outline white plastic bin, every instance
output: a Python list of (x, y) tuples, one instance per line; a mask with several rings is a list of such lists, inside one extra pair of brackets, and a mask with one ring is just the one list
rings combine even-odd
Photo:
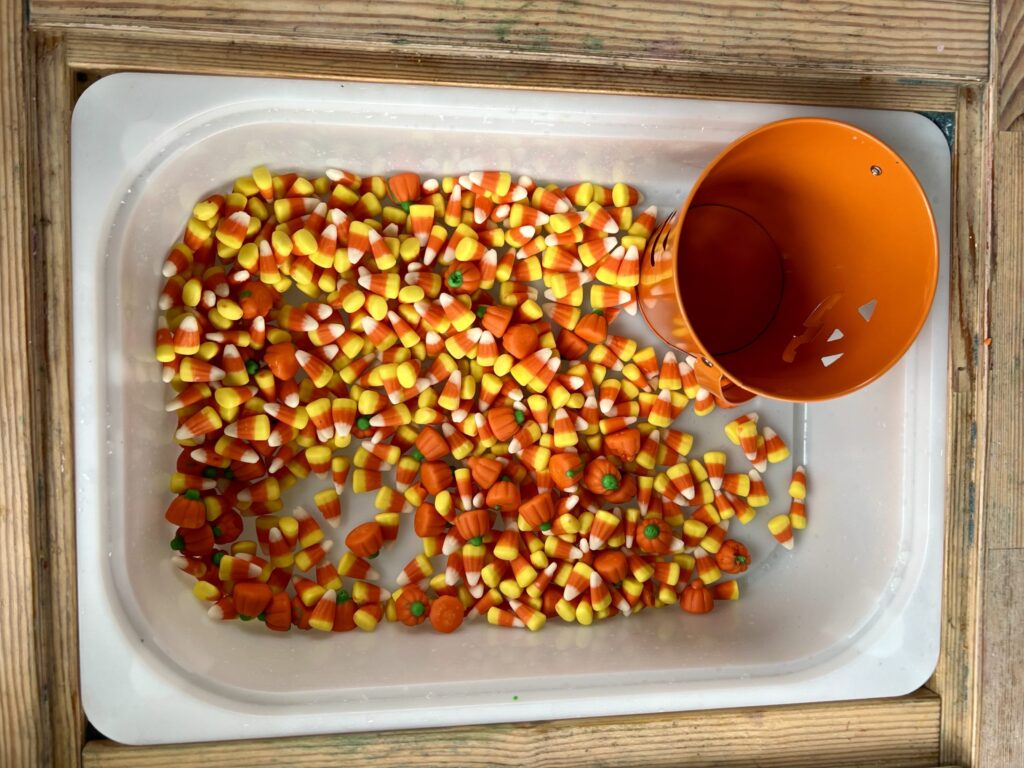
[[(83, 705), (92, 723), (110, 738), (134, 744), (590, 716), (896, 695), (919, 687), (933, 670), (938, 655), (946, 396), (950, 181), (950, 156), (944, 136), (925, 118), (912, 113), (574, 94), (319, 82), (123, 74), (101, 79), (77, 102), (72, 129), (74, 336), (80, 635)], [(152, 344), (161, 264), (195, 201), (259, 165), (312, 172), (334, 165), (365, 174), (413, 169), (425, 175), (503, 167), (542, 180), (631, 181), (665, 214), (680, 204), (701, 169), (725, 144), (763, 123), (800, 114), (833, 117), (866, 128), (896, 149), (917, 174), (935, 211), (941, 245), (940, 287), (927, 325), (905, 359), (879, 381), (849, 397), (808, 407), (760, 401), (698, 421), (688, 409), (681, 423), (697, 436), (696, 451), (727, 445), (720, 427), (740, 412), (753, 410), (791, 442), (795, 459), (810, 467), (809, 526), (790, 553), (776, 546), (764, 523), (784, 506), (790, 465), (772, 467), (766, 478), (774, 503), (735, 535), (750, 545), (757, 562), (742, 584), (742, 598), (701, 617), (666, 608), (585, 628), (553, 620), (537, 634), (470, 623), (450, 637), (388, 624), (371, 634), (270, 633), (260, 626), (212, 622), (169, 562), (171, 529), (163, 519), (176, 450)], [(371, 513), (373, 499), (345, 493), (345, 529)], [(620, 318), (616, 328), (649, 344), (655, 339), (639, 318)], [(382, 563), (387, 585), (416, 544)], [(291, 498), (307, 501), (324, 483), (301, 484)]]

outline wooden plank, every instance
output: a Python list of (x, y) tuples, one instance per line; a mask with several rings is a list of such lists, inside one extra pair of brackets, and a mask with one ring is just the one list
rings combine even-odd
[(700, 3), (682, 3), (675, 0), (526, 0), (511, 8), (486, 0), (393, 0), (387, 3), (333, 0), (315, 4), (294, 0), (248, 6), (228, 0), (125, 0), (116, 3), (85, 0), (31, 0), (31, 14), (34, 27), (99, 27), (124, 31), (161, 30), (176, 34), (186, 50), (198, 37), (236, 42), (238, 59), (248, 55), (248, 45), (259, 40), (285, 39), (359, 56), (375, 51), (388, 55), (430, 56), (440, 51), (457, 52), (469, 72), (478, 58), (498, 54), (507, 61), (520, 56), (539, 57), (558, 65), (577, 63), (606, 68), (626, 60), (658, 62), (667, 68), (755, 73), (796, 69), (821, 73), (855, 73), (929, 79), (983, 80), (988, 74), (989, 4), (986, 0), (856, 0), (844, 3), (798, 0), (706, 0)]
[(1001, 132), (996, 136), (994, 174), (994, 236), (991, 263), (991, 303), (988, 350), (990, 359), (989, 441), (987, 454), (986, 539), (988, 549), (1024, 548), (1024, 475), (1021, 471), (1024, 448), (1024, 395), (1022, 391), (1022, 367), (1024, 363), (1024, 318), (1019, 307), (1024, 291), (1024, 132)]
[(340, 764), (390, 766), (497, 766), (528, 765), (538, 768), (579, 765), (654, 766), (796, 766), (811, 765), (848, 766), (874, 764), (935, 766), (938, 755), (938, 699), (931, 692), (921, 691), (903, 698), (710, 712), (677, 713), (638, 717), (603, 718), (396, 732), (153, 747), (126, 747), (107, 741), (89, 742), (84, 751), (86, 768), (173, 768), (192, 763), (215, 764), (221, 761), (248, 766), (278, 765), (301, 766)]
[(989, 178), (991, 163), (987, 145), (988, 127), (986, 90), (981, 88), (963, 88), (957, 116), (954, 177), (954, 227), (951, 271), (950, 358), (947, 453), (947, 503), (943, 589), (942, 653), (930, 686), (942, 699), (942, 761), (970, 765), (976, 714), (977, 613), (978, 609), (982, 496), (984, 489), (982, 460), (986, 435), (986, 390), (984, 333), (989, 242)]
[(998, 126), (1000, 130), (1024, 130), (1024, 0), (1000, 0), (993, 3), (994, 51), (993, 76), (996, 80), (999, 106)]
[(980, 706), (980, 740), (977, 765), (1015, 767), (1024, 764), (1024, 721), (1020, 701), (1021, 692), (1024, 688), (1024, 648), (1019, 641), (1020, 628), (1024, 623), (1024, 549), (995, 549), (987, 551), (984, 577), (986, 585), (982, 622), (983, 646), (982, 692)]
[(37, 294), (29, 223), (32, 168), (31, 105), (28, 96), (29, 51), (21, 0), (0, 0), (0, 248), (4, 261), (4, 274), (0, 284), (0, 357), (4, 364), (0, 381), (0, 529), (0, 766), (43, 765), (51, 760), (46, 735), (49, 716), (46, 703), (45, 644), (39, 633), (41, 592), (46, 590), (37, 575), (42, 555), (40, 549), (42, 484), (39, 478), (39, 429), (35, 398), (37, 354), (32, 344), (41, 297)]
[(78, 29), (68, 33), (68, 58), (73, 67), (93, 73), (109, 73), (123, 70), (276, 77), (339, 78), (354, 80), (490, 86), (794, 103), (943, 111), (954, 111), (957, 103), (956, 88), (948, 84), (910, 84), (869, 76), (835, 75), (830, 77), (792, 73), (780, 76), (681, 71), (630, 58), (596, 63), (558, 63), (542, 56), (525, 55), (512, 58), (494, 54), (477, 55), (469, 68), (462, 53), (447, 51), (421, 52), (404, 49), (398, 52), (333, 50), (300, 42), (253, 41), (246, 44), (243, 56), (234, 42), (196, 37), (185, 46), (168, 33), (134, 32), (128, 37), (104, 30)]
[(43, 467), (48, 554), (43, 573), (49, 577), (48, 612), (43, 613), (49, 642), (50, 742), (55, 766), (71, 766), (79, 764), (85, 725), (79, 697), (75, 528), (71, 402), (71, 324), (69, 216), (69, 129), (73, 87), (72, 74), (66, 65), (63, 38), (52, 35), (36, 35), (33, 40), (36, 108), (36, 171), (33, 175), (34, 185), (33, 235), (37, 250), (35, 262), (41, 294), (43, 354), (39, 356), (43, 400), (41, 429), (46, 438)]

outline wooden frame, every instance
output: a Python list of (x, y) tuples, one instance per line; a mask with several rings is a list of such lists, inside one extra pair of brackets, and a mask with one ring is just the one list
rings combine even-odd
[[(1021, 125), (1020, 66), (1015, 67), (1022, 4), (1010, 2), (997, 10), (990, 82), (988, 3), (975, 0), (923, 0), (934, 17), (891, 22), (889, 1), (865, 0), (864, 34), (887, 18), (889, 38), (907, 44), (907, 57), (887, 43), (875, 57), (856, 35), (825, 35), (828, 12), (814, 7), (792, 18), (784, 3), (774, 17), (756, 18), (756, 2), (706, 2), (713, 19), (732, 8), (740, 21), (733, 31), (715, 27), (724, 42), (781, 22), (797, 24), (799, 42), (787, 53), (785, 39), (769, 36), (767, 61), (758, 63), (752, 43), (732, 58), (719, 56), (709, 38), (681, 33), (677, 51), (665, 53), (655, 25), (640, 23), (637, 55), (603, 32), (582, 56), (545, 53), (509, 41), (493, 50), (471, 35), (469, 51), (415, 19), (400, 28), (416, 45), (357, 39), (343, 27), (326, 27), (316, 41), (269, 33), (227, 3), (182, 2), (162, 17), (146, 14), (146, 0), (113, 8), (35, 0), (29, 34), (21, 2), (0, 0), (3, 45), (0, 96), (3, 160), (0, 182), (0, 235), (7, 268), (0, 289), (0, 353), (3, 365), (0, 423), (5, 450), (0, 457), (0, 764), (176, 765), (221, 756), (248, 764), (313, 764), (339, 757), (390, 764), (468, 764), (523, 763), (849, 765), (878, 761), (911, 765), (967, 764), (1019, 750), (1023, 727), (1012, 696), (1021, 655), (1005, 649), (1024, 572), (1013, 555), (1024, 545), (1019, 470), (1024, 437), (1017, 367), (1021, 358), (1019, 302), (1024, 275), (1019, 248), (1024, 239), (1019, 213), (1024, 172), (1024, 140), (1005, 130)], [(896, 699), (387, 734), (362, 734), (215, 745), (133, 748), (87, 739), (78, 698), (70, 386), (69, 122), (78, 76), (122, 70), (174, 71), (394, 80), (536, 87), (947, 111), (956, 115), (953, 257), (951, 294), (947, 519), (942, 658), (928, 689)], [(591, 32), (557, 30), (555, 2), (535, 3), (550, 49)], [(636, 14), (653, 5), (663, 22), (689, 19), (659, 3), (625, 2)], [(951, 61), (934, 52), (944, 39), (964, 42)], [(310, 22), (302, 9), (289, 0), (274, 5)], [(1009, 181), (992, 193), (995, 160)], [(404, 0), (402, 7), (427, 6), (442, 17), (452, 9)], [(993, 211), (999, 259), (991, 258)], [(484, 6), (471, 0), (470, 19)]]

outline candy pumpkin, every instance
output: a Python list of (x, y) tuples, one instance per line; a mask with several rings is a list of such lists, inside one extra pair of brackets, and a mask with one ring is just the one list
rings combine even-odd
[(211, 524), (213, 535), (217, 544), (225, 544), (236, 540), (242, 533), (244, 524), (241, 515), (233, 509), (228, 509), (217, 517)]
[(287, 592), (280, 592), (273, 595), (269, 603), (263, 613), (265, 623), (268, 628), (275, 631), (288, 631), (291, 625), (292, 615), (291, 602)]
[(238, 295), (238, 302), (243, 313), (242, 317), (246, 320), (251, 320), (257, 316), (267, 316), (275, 304), (275, 292), (267, 286), (259, 282), (250, 282), (245, 283)]
[(584, 486), (594, 494), (600, 496), (604, 496), (620, 488), (621, 472), (607, 459), (600, 457), (594, 459), (589, 462), (584, 473)]
[(671, 529), (667, 522), (662, 518), (654, 517), (646, 517), (637, 527), (635, 539), (637, 545), (644, 553), (659, 555), (668, 553), (671, 548), (673, 537)]
[(597, 310), (591, 313), (586, 314), (581, 317), (573, 331), (578, 336), (589, 343), (596, 344), (600, 344), (606, 340), (608, 327), (607, 319), (601, 310)]
[(518, 432), (520, 427), (525, 422), (525, 412), (506, 406), (492, 407), (487, 412), (487, 423), (496, 439), (500, 441), (508, 441)]
[(269, 586), (259, 581), (245, 582), (236, 583), (233, 590), (233, 596), (236, 609), (241, 616), (252, 618), (259, 616), (271, 601), (273, 595)]
[(294, 379), (299, 367), (296, 357), (296, 347), (290, 342), (284, 342), (268, 346), (264, 352), (264, 361), (276, 379), (283, 381)]
[(718, 567), (725, 573), (736, 574), (746, 571), (750, 562), (750, 555), (748, 549), (741, 543), (735, 540), (726, 540), (721, 546), (718, 552), (715, 556)]
[(447, 288), (454, 294), (471, 294), (479, 288), (481, 280), (481, 272), (477, 266), (469, 262), (453, 262), (444, 273), (444, 281)]
[(423, 485), (430, 494), (435, 495), (448, 488), (452, 485), (454, 479), (452, 470), (450, 466), (444, 462), (440, 461), (427, 461), (422, 464), (420, 468), (421, 478)]
[(168, 522), (185, 529), (194, 529), (202, 527), (206, 522), (206, 510), (198, 490), (190, 489), (183, 494), (176, 497), (171, 503), (166, 511), (165, 516)]
[(563, 359), (568, 360), (579, 360), (583, 359), (588, 349), (588, 344), (572, 331), (562, 328), (556, 340), (556, 346)]
[(629, 474), (621, 479), (619, 489), (605, 494), (604, 500), (614, 504), (622, 504), (631, 500), (636, 496), (637, 488), (637, 484), (633, 475)]
[(404, 588), (395, 602), (396, 617), (402, 623), (408, 626), (415, 626), (423, 623), (429, 615), (430, 603), (429, 599), (422, 589), (414, 585), (410, 585)]
[(507, 477), (503, 475), (487, 492), (485, 502), (487, 507), (503, 513), (515, 511), (520, 505), (520, 494), (518, 486)]
[(437, 536), (444, 534), (447, 529), (447, 521), (442, 517), (433, 504), (425, 502), (417, 507), (414, 516), (414, 528), (416, 535), (422, 538), (427, 538)]
[(552, 455), (548, 465), (553, 483), (562, 491), (577, 486), (581, 479), (583, 464), (579, 455), (575, 453), (560, 453)]
[(635, 428), (628, 428), (604, 437), (603, 443), (605, 451), (609, 454), (618, 458), (625, 462), (633, 461), (640, 449), (641, 437), (639, 430)]
[(419, 457), (415, 452), (411, 454), (420, 461), (426, 460), (430, 461), (442, 459), (450, 452), (450, 446), (442, 434), (430, 426), (426, 426), (421, 430), (414, 444)]
[(185, 555), (194, 557), (208, 555), (212, 553), (215, 544), (213, 531), (209, 525), (203, 525), (196, 529), (179, 528), (175, 537), (170, 543), (171, 549), (181, 552)]
[(555, 513), (555, 507), (550, 493), (541, 493), (521, 503), (518, 511), (520, 516), (528, 525), (532, 529), (546, 531), (551, 528), (551, 521)]
[(470, 457), (467, 461), (471, 474), (473, 480), (480, 489), (487, 490), (498, 480), (503, 470), (503, 465), (498, 461), (494, 459), (485, 457)]
[(690, 613), (701, 614), (710, 612), (714, 606), (714, 597), (712, 593), (704, 584), (700, 579), (694, 579), (683, 591), (680, 597), (679, 603), (682, 610)]
[(444, 633), (454, 632), (462, 624), (464, 617), (464, 607), (458, 598), (450, 595), (445, 595), (437, 599), (432, 603), (429, 614), (431, 624), (435, 630)]
[(390, 176), (387, 183), (389, 193), (393, 201), (397, 203), (408, 214), (410, 203), (420, 198), (421, 190), (420, 176), (410, 171)]
[(483, 509), (475, 509), (460, 513), (455, 520), (455, 526), (460, 536), (470, 544), (478, 545), (482, 543), (482, 538), (491, 530), (491, 521), (489, 513)]
[(354, 619), (355, 612), (359, 608), (346, 590), (342, 590), (337, 593), (337, 602), (334, 621), (332, 629), (333, 632), (345, 632), (354, 630), (357, 627)]
[(530, 324), (518, 324), (510, 327), (501, 339), (504, 349), (516, 359), (521, 360), (533, 353), (539, 347), (539, 336), (537, 330)]
[(492, 305), (477, 308), (477, 315), (481, 322), (480, 324), (483, 329), (489, 331), (497, 338), (501, 338), (505, 333), (508, 328), (513, 316), (513, 308), (499, 305)]
[(346, 545), (352, 553), (359, 557), (370, 558), (376, 557), (380, 550), (384, 540), (383, 530), (380, 524), (375, 521), (370, 521), (357, 526), (350, 531), (345, 540)]
[(607, 583), (615, 585), (623, 581), (629, 573), (627, 557), (620, 551), (614, 550), (607, 550), (599, 553), (595, 559), (593, 566)]

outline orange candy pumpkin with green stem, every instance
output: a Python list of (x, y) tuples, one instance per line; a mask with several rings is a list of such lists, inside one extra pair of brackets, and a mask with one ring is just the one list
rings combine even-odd
[(428, 617), (430, 609), (430, 600), (420, 587), (414, 585), (410, 585), (404, 588), (395, 602), (396, 618), (402, 623), (408, 626), (415, 626), (423, 623)]
[(196, 529), (202, 527), (206, 522), (206, 509), (201, 499), (199, 491), (190, 489), (178, 496), (171, 503), (165, 513), (166, 520), (182, 529)]
[(746, 571), (750, 563), (750, 555), (748, 549), (741, 543), (732, 539), (724, 541), (715, 557), (718, 566), (724, 573), (737, 574)]
[(468, 262), (453, 262), (444, 273), (444, 283), (452, 294), (471, 294), (479, 288), (481, 280), (481, 273), (477, 266)]
[(650, 516), (644, 519), (637, 527), (635, 541), (638, 547), (647, 554), (661, 555), (666, 554), (670, 551), (673, 538), (670, 526), (663, 518)]
[(491, 332), (497, 338), (503, 337), (513, 317), (513, 308), (500, 305), (492, 305), (490, 306), (481, 306), (477, 308), (476, 313), (481, 320), (480, 324), (483, 329)]
[(496, 439), (500, 441), (508, 441), (514, 436), (525, 421), (525, 412), (506, 406), (491, 407), (487, 412), (487, 423)]
[(469, 543), (475, 545), (481, 545), (483, 537), (491, 530), (491, 519), (487, 510), (481, 509), (475, 509), (460, 513), (455, 520), (455, 526), (460, 536)]
[(411, 171), (390, 176), (387, 183), (390, 196), (407, 214), (410, 208), (410, 203), (420, 198), (421, 194), (421, 188), (420, 177)]
[(276, 292), (261, 283), (250, 281), (244, 285), (238, 295), (238, 302), (243, 313), (242, 317), (246, 320), (251, 320), (257, 316), (267, 316), (274, 305)]
[(431, 461), (441, 459), (450, 453), (450, 447), (447, 441), (442, 434), (432, 427), (426, 426), (420, 432), (415, 442), (415, 449), (419, 452), (420, 456), (413, 456), (421, 461), (426, 460)]
[(704, 584), (700, 579), (695, 579), (682, 592), (679, 603), (682, 610), (690, 613), (701, 614), (710, 612), (714, 606), (714, 598), (712, 593)]
[(374, 521), (361, 524), (350, 531), (345, 540), (345, 544), (354, 555), (370, 559), (376, 557), (380, 550), (384, 540), (383, 531), (379, 523)]
[(551, 527), (551, 521), (555, 514), (555, 508), (550, 492), (536, 495), (520, 504), (518, 512), (525, 522), (534, 529), (547, 532)]
[(486, 492), (485, 503), (487, 507), (502, 513), (512, 512), (518, 509), (520, 502), (520, 496), (519, 487), (504, 475)]
[(211, 554), (215, 544), (214, 533), (210, 525), (203, 525), (195, 529), (183, 528), (178, 528), (176, 535), (170, 544), (171, 549), (179, 551), (188, 556), (202, 556)]
[(234, 600), (235, 608), (243, 620), (254, 618), (260, 615), (271, 601), (272, 597), (272, 590), (266, 583), (257, 582), (240, 582), (235, 584), (232, 593)]
[(632, 474), (626, 474), (620, 481), (619, 488), (604, 495), (604, 501), (615, 504), (622, 504), (631, 500), (636, 496), (637, 490), (637, 484), (635, 478)]
[(585, 469), (583, 482), (586, 488), (596, 495), (603, 496), (618, 490), (620, 486), (621, 476), (619, 469), (612, 464), (607, 458), (600, 457), (591, 460)]
[(550, 457), (548, 466), (553, 483), (561, 490), (565, 490), (579, 484), (583, 473), (583, 463), (578, 453), (558, 453)]

